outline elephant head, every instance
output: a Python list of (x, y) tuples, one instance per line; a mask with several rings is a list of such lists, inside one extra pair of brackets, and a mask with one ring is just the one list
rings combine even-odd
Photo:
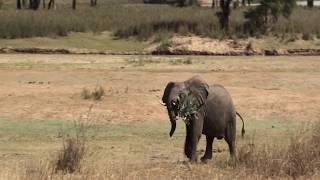
[(194, 101), (199, 105), (200, 105), (204, 104), (208, 96), (208, 86), (200, 77), (196, 76), (188, 80), (183, 82), (169, 82), (166, 87), (164, 91), (164, 93), (162, 99), (163, 104), (167, 107), (168, 115), (170, 119), (171, 124), (170, 137), (173, 135), (176, 128), (176, 118), (179, 114), (180, 107), (181, 103), (180, 102), (181, 94), (187, 93), (186, 92), (194, 97)]

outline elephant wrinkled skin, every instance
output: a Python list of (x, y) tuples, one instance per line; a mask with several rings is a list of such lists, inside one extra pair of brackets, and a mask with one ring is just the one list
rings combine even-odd
[(235, 156), (236, 125), (236, 114), (241, 118), (243, 124), (242, 131), (242, 136), (244, 133), (244, 123), (242, 118), (238, 112), (237, 113), (230, 95), (224, 87), (220, 85), (213, 85), (209, 87), (200, 77), (196, 76), (183, 82), (169, 82), (166, 87), (163, 94), (162, 101), (167, 108), (169, 117), (171, 124), (170, 136), (172, 136), (176, 127), (177, 116), (181, 116), (186, 119), (186, 135), (184, 151), (185, 155), (192, 161), (197, 161), (197, 155), (196, 151), (197, 145), (202, 134), (206, 135), (206, 148), (205, 153), (201, 160), (204, 161), (212, 159), (212, 146), (214, 138), (220, 139), (224, 138), (228, 145), (231, 157)]

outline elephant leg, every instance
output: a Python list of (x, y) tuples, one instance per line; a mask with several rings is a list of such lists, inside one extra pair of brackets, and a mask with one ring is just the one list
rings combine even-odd
[(235, 158), (235, 147), (236, 149), (235, 143), (236, 133), (235, 135), (236, 130), (235, 123), (229, 123), (227, 128), (226, 130), (225, 139), (229, 147), (230, 154), (232, 158)]
[(187, 158), (191, 159), (192, 150), (191, 141), (192, 134), (192, 130), (190, 126), (186, 125), (186, 137), (185, 141), (184, 152)]
[(189, 125), (186, 125), (187, 130), (185, 146), (185, 155), (189, 158), (191, 162), (196, 162), (197, 160), (197, 154), (196, 149), (197, 151), (197, 145), (201, 136), (203, 125), (202, 120), (198, 119), (197, 118), (196, 122), (194, 118), (193, 120), (191, 120)]
[(202, 162), (205, 162), (207, 160), (212, 159), (212, 148), (214, 137), (208, 136), (206, 136), (206, 150), (204, 155), (201, 159)]

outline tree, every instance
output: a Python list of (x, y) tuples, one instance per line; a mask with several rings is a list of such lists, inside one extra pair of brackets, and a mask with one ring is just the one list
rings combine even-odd
[(94, 7), (97, 6), (97, 0), (90, 0), (90, 6)]
[(307, 0), (307, 5), (310, 9), (311, 8), (314, 6), (314, 0)]
[(261, 0), (261, 1), (260, 5), (253, 9), (250, 9), (247, 11), (245, 13), (246, 22), (244, 24), (244, 28), (249, 34), (254, 35), (258, 33), (263, 33), (261, 34), (267, 33), (278, 20), (279, 16), (282, 15), (286, 18), (289, 18), (293, 10), (296, 5), (296, 0)]
[(26, 8), (26, 0), (22, 0), (22, 7), (25, 8)]
[(75, 10), (76, 10), (76, 0), (72, 0), (72, 9)]
[(213, 8), (218, 7), (219, 3), (219, 0), (212, 0), (212, 4), (211, 7)]
[(48, 9), (50, 9), (55, 7), (55, 0), (50, 0), (48, 4)]
[(37, 10), (39, 8), (40, 4), (40, 0), (29, 0), (29, 9)]
[[(242, 5), (243, 7), (246, 6), (246, 0), (242, 0)], [(247, 5), (250, 6), (251, 6), (251, 4), (252, 0), (247, 0)]]
[(231, 13), (231, 9), (230, 7), (232, 0), (220, 0), (220, 6), (222, 11), (221, 12), (217, 12), (216, 14), (219, 20), (219, 21), (221, 28), (224, 32), (228, 32), (229, 30), (229, 17)]
[(17, 0), (17, 4), (15, 5), (17, 5), (17, 9), (19, 9), (20, 10), (22, 6), (21, 1), (22, 0)]

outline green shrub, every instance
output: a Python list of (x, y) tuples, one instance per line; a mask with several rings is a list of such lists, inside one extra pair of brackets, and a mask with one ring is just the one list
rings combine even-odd
[(288, 0), (284, 1), (280, 0), (262, 0), (260, 5), (259, 5), (255, 8), (251, 8), (244, 13), (244, 17), (246, 18), (246, 22), (244, 24), (245, 28), (244, 29), (249, 33), (254, 36), (256, 33), (260, 33), (264, 34), (270, 31), (272, 31), (273, 26), (275, 26), (279, 19), (281, 14), (282, 16), (288, 19), (291, 15), (296, 4), (295, 0)]
[(156, 50), (162, 52), (169, 51), (169, 50), (172, 46), (172, 41), (169, 39), (165, 39), (163, 40), (162, 40), (160, 44), (157, 48)]
[(312, 40), (313, 39), (313, 35), (310, 33), (307, 32), (302, 34), (302, 39), (308, 41), (308, 40)]

